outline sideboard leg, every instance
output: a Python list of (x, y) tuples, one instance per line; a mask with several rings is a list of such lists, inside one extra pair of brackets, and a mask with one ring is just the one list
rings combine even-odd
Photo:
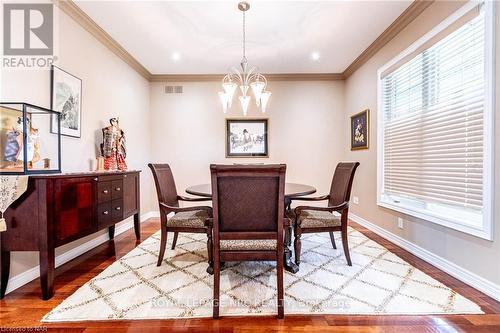
[(137, 241), (138, 240), (140, 240), (140, 214), (139, 212), (135, 214), (134, 215), (134, 228)]
[(115, 231), (115, 225), (113, 225), (108, 228), (108, 232), (110, 240), (113, 240), (114, 239)]
[(1, 269), (0, 276), (0, 299), (4, 298), (7, 287), (9, 277), (10, 269), (10, 251), (1, 251), (0, 258), (0, 271)]
[(40, 264), (40, 278), (42, 293), (42, 299), (45, 300), (49, 299), (53, 296), (54, 292), (54, 284), (53, 286), (55, 271), (55, 253), (54, 249), (44, 250), (39, 252)]

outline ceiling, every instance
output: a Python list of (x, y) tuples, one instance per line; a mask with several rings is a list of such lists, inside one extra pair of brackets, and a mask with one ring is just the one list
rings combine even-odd
[[(232, 66), (238, 65), (242, 56), (242, 14), (237, 8), (237, 1), (76, 1), (77, 5), (124, 48), (152, 74), (218, 74), (226, 72)], [(342, 73), (413, 1), (250, 1), (251, 8), (247, 13), (247, 57), (250, 65), (257, 65), (263, 73)]]

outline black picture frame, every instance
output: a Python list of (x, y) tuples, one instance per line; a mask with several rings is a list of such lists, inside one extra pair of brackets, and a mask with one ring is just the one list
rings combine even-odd
[[(225, 141), (226, 151), (226, 157), (260, 157), (262, 158), (269, 157), (269, 145), (268, 140), (269, 136), (268, 131), (268, 119), (254, 119), (240, 118), (236, 119), (226, 118), (226, 137)], [(248, 137), (244, 139), (243, 135), (243, 131), (247, 131)], [(251, 140), (246, 142), (240, 142), (244, 140)], [(232, 128), (235, 132), (231, 132)], [(234, 139), (238, 137), (242, 139)]]
[[(51, 93), (50, 101), (51, 109), (62, 113), (62, 110), (58, 109), (55, 104), (57, 91), (55, 89), (57, 82), (55, 82), (56, 78), (56, 75), (63, 77), (74, 85), (76, 85), (76, 90), (78, 94), (77, 118), (77, 129), (72, 129), (65, 126), (65, 119), (64, 115), (61, 115), (60, 124), (60, 134), (65, 136), (77, 138), (81, 138), (82, 122), (82, 80), (74, 75), (52, 64), (51, 69), (50, 79)], [(55, 127), (55, 117), (52, 118), (50, 132), (56, 134), (57, 134)]]
[(366, 109), (352, 116), (350, 125), (351, 129), (351, 150), (369, 149), (370, 127), (370, 110)]

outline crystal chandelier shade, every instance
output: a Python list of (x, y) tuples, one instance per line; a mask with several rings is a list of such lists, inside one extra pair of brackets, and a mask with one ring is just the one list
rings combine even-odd
[(233, 98), (239, 86), (241, 94), (238, 98), (244, 114), (246, 117), (251, 99), (250, 90), (254, 95), (256, 106), (261, 108), (261, 112), (265, 113), (267, 105), (272, 92), (266, 90), (267, 84), (267, 80), (264, 75), (260, 74), (256, 67), (249, 67), (246, 56), (246, 31), (245, 18), (246, 12), (251, 6), (246, 2), (240, 2), (238, 5), (239, 10), (243, 12), (243, 56), (240, 64), (241, 70), (233, 66), (229, 73), (225, 75), (222, 81), (222, 85), (223, 91), (218, 93), (225, 114), (230, 107), (231, 109)]

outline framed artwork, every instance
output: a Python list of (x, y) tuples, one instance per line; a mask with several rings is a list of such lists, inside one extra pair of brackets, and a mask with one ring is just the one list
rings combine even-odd
[[(67, 72), (53, 65), (51, 69), (51, 109), (61, 113), (61, 135), (81, 138), (81, 122), (82, 112), (81, 108), (82, 100), (82, 80)], [(57, 133), (57, 121), (56, 117), (52, 115), (51, 128), (51, 133)]]
[(368, 149), (369, 147), (369, 109), (367, 109), (352, 116), (351, 117), (351, 150)]
[(268, 157), (268, 119), (226, 119), (226, 157)]

